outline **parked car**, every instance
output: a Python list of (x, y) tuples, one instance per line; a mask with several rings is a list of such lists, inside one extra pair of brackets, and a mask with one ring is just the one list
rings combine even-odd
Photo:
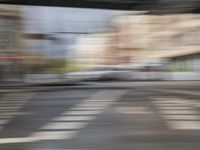
[(101, 70), (103, 71), (83, 71), (75, 72), (67, 73), (64, 75), (64, 79), (66, 80), (81, 81), (95, 81), (100, 79), (107, 74), (111, 73), (110, 72), (110, 71)]

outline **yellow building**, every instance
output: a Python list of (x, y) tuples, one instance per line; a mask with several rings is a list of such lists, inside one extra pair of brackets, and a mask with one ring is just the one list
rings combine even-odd
[(200, 56), (199, 58), (200, 50), (200, 41), (198, 37), (200, 37), (200, 14), (184, 14), (162, 15), (145, 15), (143, 14), (139, 15), (123, 15), (116, 18), (117, 24), (115, 20), (114, 25), (117, 30), (116, 32), (118, 41), (115, 42), (115, 49), (118, 49), (118, 51), (124, 52), (127, 57), (129, 57), (129, 62), (134, 61), (141, 60), (139, 61), (146, 60), (153, 60), (168, 59), (172, 61), (181, 59), (181, 63), (186, 60), (188, 62), (181, 65), (191, 65), (195, 60), (196, 64), (200, 62)]

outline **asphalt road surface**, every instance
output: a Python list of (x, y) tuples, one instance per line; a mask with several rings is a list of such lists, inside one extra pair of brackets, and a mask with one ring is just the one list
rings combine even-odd
[(85, 83), (84, 87), (65, 88), (47, 91), (24, 91), (0, 93), (0, 150), (200, 150), (200, 84), (197, 82), (185, 82), (171, 83), (167, 82), (161, 83), (156, 82), (146, 83), (135, 82), (129, 83), (124, 82), (94, 83)]

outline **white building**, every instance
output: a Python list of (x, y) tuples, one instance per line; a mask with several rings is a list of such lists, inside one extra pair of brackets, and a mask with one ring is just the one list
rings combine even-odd
[(96, 66), (104, 64), (105, 60), (105, 53), (107, 49), (107, 44), (108, 38), (107, 34), (103, 33), (99, 33), (95, 34), (90, 34), (82, 36), (78, 38), (76, 43), (73, 48), (74, 50), (74, 60), (76, 64), (77, 65), (82, 68), (89, 68), (96, 67)]

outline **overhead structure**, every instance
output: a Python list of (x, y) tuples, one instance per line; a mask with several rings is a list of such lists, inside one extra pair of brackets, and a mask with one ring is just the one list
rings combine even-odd
[(200, 0), (0, 0), (1, 5), (2, 4), (9, 4), (26, 5), (43, 6), (62, 7), (66, 7), (87, 8), (97, 8), (104, 9), (123, 10), (136, 10), (147, 11), (151, 14), (155, 14), (182, 13), (199, 13), (200, 11)]

